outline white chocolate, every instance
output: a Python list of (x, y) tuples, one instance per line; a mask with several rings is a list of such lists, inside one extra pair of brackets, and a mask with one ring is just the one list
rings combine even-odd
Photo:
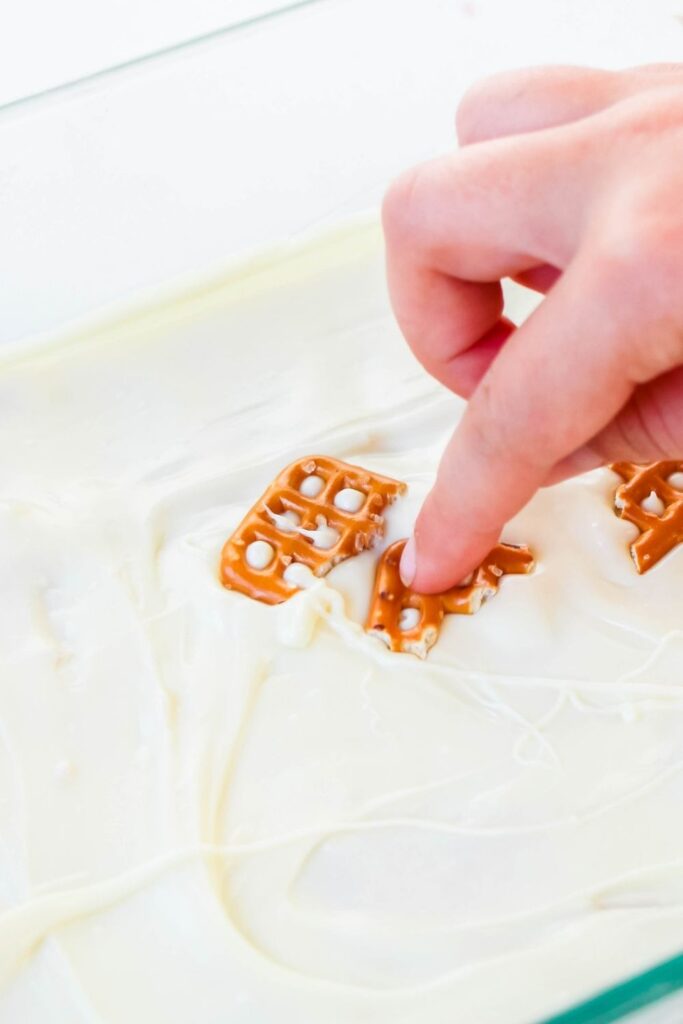
[(315, 577), (309, 567), (303, 563), (294, 561), (287, 566), (283, 574), (284, 582), (301, 589), (306, 589), (312, 585), (315, 581)]
[(293, 510), (287, 510), (282, 513), (276, 513), (266, 506), (266, 511), (274, 525), (283, 532), (288, 533), (295, 532), (301, 521), (300, 516)]
[(340, 535), (338, 530), (328, 525), (322, 517), (320, 517), (320, 522), (315, 530), (310, 530), (299, 528), (298, 532), (312, 540), (314, 547), (322, 550), (326, 550), (333, 547), (339, 539)]
[[(0, 1022), (92, 1023), (98, 1007), (110, 1005), (115, 1021), (206, 1022), (196, 992), (207, 992), (213, 1018), (241, 1024), (338, 1024), (344, 1022), (507, 1024), (539, 1020), (680, 948), (683, 914), (680, 859), (683, 842), (682, 546), (641, 576), (627, 550), (637, 531), (609, 507), (619, 479), (602, 469), (539, 491), (508, 528), (510, 538), (532, 546), (539, 566), (531, 575), (504, 577), (498, 594), (477, 615), (449, 615), (427, 660), (392, 654), (362, 630), (379, 551), (347, 560), (306, 590), (282, 582), (284, 601), (273, 608), (221, 587), (220, 552), (240, 505), (249, 508), (290, 458), (319, 449), (409, 483), (409, 493), (388, 510), (386, 544), (408, 536), (432, 482), (457, 402), (415, 369), (407, 346), (401, 346), (383, 292), (379, 233), (375, 226), (311, 248), (303, 260), (289, 252), (204, 296), (163, 306), (163, 316), (107, 325), (104, 345), (90, 332), (11, 354), (0, 368), (0, 680), (0, 901)], [(180, 943), (153, 941), (168, 920), (184, 925), (195, 958), (188, 973)], [(511, 285), (506, 310), (519, 322), (527, 293)], [(421, 654), (424, 619), (416, 631), (398, 634)], [(65, 777), (54, 777), (62, 759), (74, 766)], [(242, 406), (253, 400), (247, 431)]]
[(420, 621), (421, 615), (419, 609), (411, 607), (402, 608), (399, 618), (399, 630), (406, 632), (415, 629)]
[(355, 513), (361, 508), (365, 500), (365, 494), (360, 490), (353, 488), (344, 488), (335, 495), (334, 501), (334, 505), (341, 510), (350, 513)]
[(258, 570), (263, 570), (272, 562), (275, 552), (273, 546), (267, 542), (262, 540), (257, 540), (250, 543), (246, 550), (246, 561), (251, 568)]
[(304, 497), (313, 498), (317, 497), (323, 489), (324, 485), (324, 481), (320, 476), (313, 474), (304, 478), (300, 484), (299, 491)]
[(656, 515), (661, 516), (665, 510), (665, 505), (661, 498), (657, 494), (653, 489), (648, 496), (641, 502), (641, 506), (645, 511)]
[(671, 474), (668, 478), (668, 482), (671, 486), (677, 490), (683, 491), (683, 472), (678, 471)]

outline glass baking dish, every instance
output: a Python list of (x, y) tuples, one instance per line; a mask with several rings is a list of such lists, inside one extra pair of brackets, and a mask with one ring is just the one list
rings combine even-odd
[[(35, 342), (113, 307), (136, 306), (212, 281), (231, 263), (274, 243), (286, 245), (328, 225), (376, 207), (387, 181), (404, 166), (452, 146), (452, 116), (458, 97), (472, 79), (507, 66), (529, 63), (596, 63), (604, 66), (677, 59), (683, 28), (674, 18), (676, 5), (665, 2), (643, 5), (623, 19), (621, 1), (543, 4), (538, 0), (523, 0), (515, 5), (474, 0), (430, 0), (397, 5), (389, 0), (311, 0), (287, 5), (239, 3), (229, 24), (198, 32), (183, 24), (189, 42), (151, 33), (147, 52), (125, 53), (112, 69), (103, 50), (96, 69), (81, 57), (76, 80), (66, 72), (27, 98), (15, 97), (0, 110), (4, 186), (0, 193), (1, 309), (0, 344)], [(600, 1024), (620, 1020), (641, 1024), (683, 1021), (683, 954), (653, 966), (643, 950), (641, 972), (623, 980), (605, 966), (605, 989), (568, 1009), (557, 993), (558, 1014), (544, 1024)]]

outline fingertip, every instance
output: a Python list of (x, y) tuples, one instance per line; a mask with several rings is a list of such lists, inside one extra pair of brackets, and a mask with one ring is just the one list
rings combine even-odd
[(415, 578), (416, 572), (416, 544), (413, 536), (407, 542), (403, 551), (400, 562), (399, 570), (402, 583), (407, 587), (411, 587)]
[(498, 537), (474, 537), (464, 532), (455, 540), (452, 534), (446, 543), (432, 534), (422, 534), (419, 543), (415, 547), (415, 567), (412, 578), (411, 588), (418, 593), (431, 594), (442, 593), (461, 583), (481, 562), (495, 545)]

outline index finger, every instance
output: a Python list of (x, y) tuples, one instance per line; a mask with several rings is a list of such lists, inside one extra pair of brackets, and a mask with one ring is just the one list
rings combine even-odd
[(439, 592), (461, 580), (493, 547), (505, 522), (518, 512), (548, 477), (553, 466), (585, 444), (611, 420), (628, 399), (635, 386), (628, 356), (639, 344), (634, 317), (628, 317), (624, 300), (621, 316), (608, 299), (592, 258), (580, 253), (540, 307), (510, 338), (479, 385), (443, 456), (435, 484), (416, 522), (413, 546), (408, 547), (401, 574), (420, 592)]

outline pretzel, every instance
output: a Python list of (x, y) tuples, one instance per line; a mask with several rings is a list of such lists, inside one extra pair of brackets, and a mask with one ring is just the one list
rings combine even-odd
[(316, 576), (323, 576), (336, 564), (370, 547), (383, 532), (385, 508), (407, 489), (405, 484), (329, 457), (309, 456), (293, 463), (283, 470), (245, 517), (223, 547), (220, 566), (220, 578), (224, 586), (268, 604), (278, 604), (292, 596), (299, 587), (292, 578), (286, 579), (288, 567), (295, 563), (305, 566)]
[(527, 547), (498, 544), (474, 572), (468, 582), (436, 595), (425, 595), (416, 593), (402, 583), (399, 571), (400, 559), (406, 540), (399, 540), (386, 549), (378, 564), (366, 630), (382, 639), (392, 651), (412, 653), (423, 659), (436, 641), (445, 614), (475, 614), (485, 600), (496, 593), (502, 574), (528, 574), (534, 566), (533, 556)]
[(640, 531), (639, 535), (630, 546), (630, 553), (639, 574), (646, 572), (674, 547), (683, 542), (683, 461), (662, 461), (644, 465), (618, 461), (609, 467), (626, 481), (617, 487), (614, 497), (614, 510), (619, 517), (633, 523)]

